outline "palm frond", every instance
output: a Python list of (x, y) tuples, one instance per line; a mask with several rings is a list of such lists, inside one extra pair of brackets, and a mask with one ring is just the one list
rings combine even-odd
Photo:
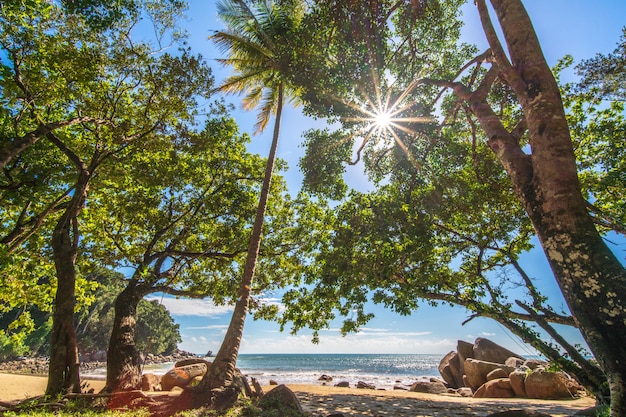
[[(260, 107), (259, 111), (257, 115), (257, 121), (255, 125), (256, 130), (255, 133), (258, 133), (263, 131), (267, 125), (271, 116), (275, 111), (278, 105), (282, 105), (278, 101), (278, 88), (265, 88), (263, 91), (262, 97), (260, 103)], [(274, 86), (278, 87), (278, 85)]]
[(258, 107), (257, 121), (255, 125), (256, 134), (264, 130), (272, 114), (282, 102), (277, 104), (279, 85), (289, 94), (293, 92), (294, 96), (287, 95), (295, 105), (298, 101), (297, 96), (299, 92), (282, 81), (282, 70), (277, 55), (279, 42), (284, 42), (298, 20), (299, 6), (294, 5), (298, 2), (288, 3), (294, 7), (286, 7), (271, 0), (218, 0), (217, 7), (219, 16), (226, 25), (226, 30), (216, 32), (211, 38), (228, 57), (216, 60), (222, 64), (232, 66), (236, 72), (227, 78), (217, 89), (223, 92), (240, 94), (245, 93), (243, 100), (244, 108), (249, 109)]
[(266, 48), (263, 44), (260, 44), (231, 31), (218, 31), (210, 37), (215, 43), (218, 48), (225, 53), (235, 57), (241, 56), (256, 57), (257, 60), (270, 59), (273, 55), (270, 49)]

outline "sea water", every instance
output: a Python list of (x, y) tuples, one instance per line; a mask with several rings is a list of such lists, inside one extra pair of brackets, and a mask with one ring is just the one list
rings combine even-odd
[[(440, 377), (438, 370), (438, 364), (444, 354), (239, 354), (237, 366), (245, 376), (256, 378), (262, 385), (268, 385), (271, 379), (280, 384), (323, 384), (320, 378), (323, 374), (333, 379), (325, 384), (332, 385), (342, 381), (348, 381), (352, 387), (360, 381), (375, 385), (378, 388), (391, 388), (396, 385), (409, 385), (419, 380), (426, 380), (432, 377)], [(148, 373), (163, 374), (173, 367), (173, 363), (161, 363), (163, 364), (145, 365), (143, 372)], [(102, 370), (87, 371), (93, 376), (106, 371)], [(210, 361), (213, 358), (204, 358)]]
[(238, 359), (237, 366), (243, 374), (258, 379), (262, 385), (268, 384), (270, 380), (287, 384), (320, 384), (319, 378), (323, 375), (332, 376), (332, 381), (326, 383), (331, 385), (343, 381), (349, 382), (351, 386), (361, 381), (372, 384), (379, 388), (390, 388), (396, 385), (409, 385), (416, 381), (439, 376), (438, 365), (443, 355), (409, 354), (267, 354), (261, 355), (241, 354)]

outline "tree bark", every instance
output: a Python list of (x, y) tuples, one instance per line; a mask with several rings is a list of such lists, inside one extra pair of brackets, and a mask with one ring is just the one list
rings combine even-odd
[(228, 329), (221, 346), (207, 373), (199, 385), (194, 391), (193, 405), (205, 405), (211, 398), (210, 391), (216, 388), (223, 388), (233, 383), (237, 359), (250, 298), (252, 284), (261, 243), (264, 220), (270, 189), (278, 143), (283, 102), (283, 87), (281, 83), (278, 93), (278, 103), (271, 147), (269, 153), (259, 200), (249, 244), (244, 271), (240, 284), (238, 294), (239, 296), (234, 309)]
[(488, 143), (510, 176), (515, 190), (530, 218), (565, 299), (584, 337), (607, 377), (610, 386), (611, 416), (626, 416), (626, 309), (626, 270), (603, 241), (587, 211), (587, 205), (580, 191), (572, 142), (557, 84), (545, 60), (527, 12), (519, 0), (491, 0), (504, 34), (510, 61), (493, 33), (483, 0), (477, 3), (500, 76), (511, 86), (521, 104), (528, 128), (530, 148), (529, 154), (524, 153), (516, 139), (503, 126), (485, 101), (472, 101), (470, 97), (465, 97), (488, 137)]
[(126, 287), (116, 298), (114, 306), (114, 321), (107, 353), (107, 369), (106, 384), (103, 390), (107, 392), (114, 392), (141, 389), (141, 367), (140, 352), (136, 349), (135, 338), (137, 315), (137, 306), (143, 295), (135, 282), (131, 281)]
[(46, 394), (53, 396), (69, 392), (74, 393), (80, 393), (79, 363), (77, 341), (74, 323), (75, 289), (76, 277), (75, 262), (77, 254), (78, 236), (77, 218), (83, 206), (91, 174), (86, 170), (81, 170), (72, 198), (68, 207), (60, 218), (53, 232), (51, 243), (57, 279), (57, 287), (53, 315), (53, 322), (51, 331), (49, 372)]

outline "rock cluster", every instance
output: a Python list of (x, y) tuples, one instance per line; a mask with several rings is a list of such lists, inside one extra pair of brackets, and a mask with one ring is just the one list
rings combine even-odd
[[(184, 388), (199, 383), (210, 367), (212, 363), (200, 358), (196, 357), (194, 358), (184, 359), (175, 363), (174, 367), (161, 376), (150, 373), (144, 373), (142, 376), (142, 391), (170, 391)], [(248, 396), (252, 396), (252, 392), (246, 377), (236, 370), (235, 383), (239, 386), (240, 390)]]
[(582, 387), (566, 373), (549, 371), (547, 362), (535, 360), (528, 360), (519, 355), (504, 348), (485, 338), (478, 338), (473, 344), (459, 340), (456, 351), (452, 351), (443, 357), (439, 365), (439, 372), (449, 388), (460, 390), (470, 388), (475, 398), (507, 398), (518, 397), (538, 399), (562, 399), (574, 397)]
[[(19, 374), (46, 375), (48, 372), (49, 359), (46, 357), (22, 357), (0, 362), (0, 372), (14, 373)], [(82, 354), (79, 357), (81, 371), (97, 369), (106, 367), (106, 351), (98, 351), (98, 352)], [(181, 361), (187, 359), (197, 358), (197, 355), (185, 351), (179, 350), (170, 355), (155, 355), (149, 354), (144, 357), (144, 364), (155, 364)]]

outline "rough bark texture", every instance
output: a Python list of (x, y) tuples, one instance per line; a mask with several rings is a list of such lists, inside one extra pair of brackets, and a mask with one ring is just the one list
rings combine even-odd
[(524, 153), (513, 135), (507, 132), (484, 100), (472, 101), (471, 95), (465, 96), (487, 135), (489, 144), (509, 174), (516, 193), (521, 200), (532, 222), (564, 297), (586, 340), (608, 379), (611, 394), (611, 416), (626, 416), (626, 398), (624, 388), (626, 381), (626, 297), (626, 273), (624, 268), (602, 240), (587, 212), (586, 203), (580, 191), (571, 139), (558, 87), (544, 57), (530, 20), (520, 0), (491, 0), (504, 34), (510, 60), (494, 35), (483, 0), (477, 3), (500, 76), (511, 86), (521, 104), (528, 129), (531, 150), (529, 155)]
[(239, 286), (238, 299), (235, 306), (228, 329), (221, 346), (207, 373), (199, 385), (194, 391), (194, 397), (193, 404), (202, 405), (211, 400), (210, 391), (217, 389), (222, 389), (233, 384), (237, 359), (250, 298), (252, 284), (261, 243), (263, 225), (270, 189), (274, 165), (278, 143), (283, 100), (283, 88), (281, 84), (278, 94), (278, 102), (272, 142), (265, 171), (264, 178), (249, 244), (243, 276)]
[(53, 316), (48, 383), (46, 390), (46, 395), (56, 395), (68, 392), (80, 393), (80, 384), (78, 350), (74, 322), (75, 289), (76, 277), (75, 262), (77, 254), (78, 235), (77, 218), (83, 206), (90, 176), (88, 171), (84, 170), (79, 176), (74, 194), (68, 207), (59, 220), (53, 234), (51, 243), (57, 279), (57, 286)]
[(141, 365), (140, 354), (135, 345), (135, 336), (137, 316), (137, 306), (143, 295), (134, 283), (130, 282), (128, 286), (117, 296), (114, 306), (114, 321), (107, 354), (107, 377), (104, 391), (111, 392), (134, 390), (141, 389)]

